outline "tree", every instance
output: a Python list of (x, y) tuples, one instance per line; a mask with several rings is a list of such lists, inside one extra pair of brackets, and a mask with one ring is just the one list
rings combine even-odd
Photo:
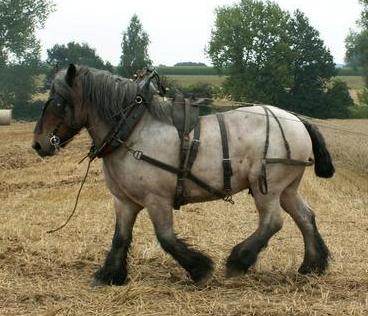
[(129, 78), (133, 76), (136, 72), (138, 70), (153, 64), (149, 58), (148, 53), (148, 46), (150, 42), (148, 34), (143, 30), (143, 27), (137, 15), (133, 15), (128, 26), (127, 31), (123, 33), (122, 49), (122, 53), (120, 63), (118, 69), (119, 74), (125, 77)]
[(0, 3), (0, 101), (0, 107), (8, 106), (12, 104), (19, 104), (28, 100), (35, 86), (33, 78), (40, 70), (40, 44), (35, 35), (36, 29), (42, 28), (48, 16), (54, 10), (51, 1), (45, 0), (2, 0)]
[(368, 0), (360, 0), (360, 2), (363, 6), (363, 10), (361, 15), (360, 24), (366, 29), (368, 29)]
[(359, 0), (363, 5), (363, 11), (361, 15), (361, 19), (358, 21), (358, 25), (361, 27), (360, 31), (356, 32), (351, 31), (346, 40), (346, 62), (352, 66), (361, 68), (365, 80), (365, 84), (368, 89), (368, 0)]
[(350, 109), (354, 106), (354, 102), (349, 92), (349, 88), (346, 82), (339, 80), (334, 80), (331, 86), (328, 87), (326, 94), (325, 118), (331, 117), (336, 118), (346, 118), (350, 116)]
[(230, 74), (224, 86), (225, 90), (237, 100), (245, 99), (249, 101), (256, 101), (278, 103), (276, 99), (282, 92), (284, 86), (288, 84), (283, 60), (286, 56), (283, 52), (286, 44), (285, 33), (280, 31), (286, 29), (288, 19), (288, 15), (283, 12), (278, 5), (270, 2), (264, 2), (249, 0), (242, 0), (237, 5), (220, 7), (216, 11), (216, 19), (208, 49), (208, 53), (215, 67), (222, 73), (226, 72)]
[(15, 61), (23, 61), (28, 59), (31, 54), (39, 52), (39, 42), (35, 37), (35, 30), (43, 27), (48, 16), (53, 9), (52, 1), (46, 0), (2, 0), (0, 3), (0, 65), (7, 64), (10, 60)]
[(289, 35), (289, 43), (288, 48), (290, 51), (288, 64), (291, 76), (289, 93), (286, 99), (284, 100), (289, 109), (298, 112), (302, 112), (311, 116), (320, 116), (326, 114), (326, 104), (325, 100), (326, 96), (326, 90), (330, 81), (336, 74), (336, 70), (332, 55), (320, 38), (319, 32), (310, 25), (307, 17), (301, 12), (297, 10), (289, 21), (287, 30)]
[(82, 43), (70, 42), (65, 45), (56, 44), (52, 48), (47, 50), (48, 57), (47, 62), (52, 65), (56, 65), (63, 68), (67, 66), (72, 63), (83, 65), (91, 67), (98, 69), (104, 69), (111, 68), (111, 64), (107, 63), (105, 64), (101, 57), (97, 55), (96, 50), (90, 47), (87, 43)]
[(360, 30), (356, 32), (351, 31), (346, 40), (346, 57), (345, 55), (346, 62), (355, 68), (360, 68), (362, 74), (364, 78), (365, 84), (365, 89), (358, 95), (359, 101), (362, 105), (368, 105), (368, 39), (368, 0), (360, 0), (360, 2), (363, 6), (363, 10), (359, 21), (357, 21), (358, 26), (360, 26)]
[(235, 100), (243, 100), (254, 102), (269, 103), (304, 113), (304, 114), (317, 116), (324, 111), (327, 83), (335, 73), (335, 67), (332, 56), (320, 38), (318, 31), (313, 28), (303, 13), (297, 11), (292, 15), (282, 9), (275, 3), (269, 1), (241, 0), (240, 2), (231, 6), (220, 7), (216, 11), (216, 19), (209, 45), (208, 53), (215, 67), (221, 72), (228, 72), (229, 76), (224, 85), (224, 90), (230, 94)]

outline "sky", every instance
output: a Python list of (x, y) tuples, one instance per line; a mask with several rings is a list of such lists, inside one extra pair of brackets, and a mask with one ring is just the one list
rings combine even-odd
[[(205, 52), (206, 47), (209, 41), (215, 18), (215, 8), (224, 5), (230, 5), (238, 1), (230, 0), (107, 0), (100, 1), (84, 0), (54, 0), (56, 11), (50, 15), (44, 29), (38, 31), (37, 36), (41, 40), (43, 60), (47, 57), (46, 50), (56, 44), (65, 44), (71, 41), (88, 43), (90, 47), (95, 48), (99, 56), (115, 65), (119, 63), (121, 51), (122, 32), (126, 30), (133, 14), (137, 14), (150, 38), (149, 55), (155, 65), (163, 64), (169, 66), (179, 62), (187, 61), (211, 63)], [(345, 39), (350, 29), (354, 29), (361, 10), (358, 0), (274, 0), (282, 9), (290, 11), (300, 9), (310, 20), (311, 25), (319, 31), (322, 38), (334, 57), (335, 63), (344, 63), (345, 47)]]

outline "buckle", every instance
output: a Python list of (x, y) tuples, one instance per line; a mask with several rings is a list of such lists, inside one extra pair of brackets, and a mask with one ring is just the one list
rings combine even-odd
[(137, 150), (133, 152), (133, 157), (137, 160), (141, 160), (142, 156), (143, 156), (143, 152), (138, 150)]

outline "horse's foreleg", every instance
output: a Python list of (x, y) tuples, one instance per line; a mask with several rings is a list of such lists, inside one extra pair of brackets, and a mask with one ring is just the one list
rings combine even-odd
[(211, 259), (197, 250), (191, 248), (182, 240), (176, 237), (173, 227), (173, 218), (172, 209), (170, 205), (165, 206), (161, 203), (151, 202), (148, 210), (150, 217), (155, 229), (156, 235), (163, 249), (171, 255), (189, 274), (193, 281), (198, 282), (205, 282), (211, 275), (213, 268), (213, 263)]
[(252, 189), (258, 211), (259, 211), (259, 225), (256, 231), (249, 237), (234, 247), (230, 255), (227, 260), (226, 267), (226, 273), (227, 277), (232, 277), (247, 272), (249, 268), (256, 262), (258, 255), (262, 249), (266, 247), (269, 240), (272, 236), (282, 228), (283, 222), (281, 214), (281, 209), (279, 199), (279, 195), (271, 192), (263, 196), (255, 185)]
[(104, 265), (95, 274), (94, 285), (122, 285), (126, 281), (127, 275), (127, 257), (129, 248), (132, 238), (132, 230), (137, 215), (142, 208), (141, 206), (136, 204), (129, 199), (119, 200), (115, 198), (114, 200), (114, 204), (116, 212), (116, 222), (114, 236), (113, 236), (111, 249), (106, 257)]
[(296, 188), (290, 187), (281, 194), (281, 204), (284, 209), (294, 220), (301, 231), (304, 239), (305, 249), (304, 261), (298, 271), (303, 274), (310, 273), (322, 273), (328, 268), (329, 251), (318, 230), (316, 225), (314, 212), (310, 209), (296, 190)]

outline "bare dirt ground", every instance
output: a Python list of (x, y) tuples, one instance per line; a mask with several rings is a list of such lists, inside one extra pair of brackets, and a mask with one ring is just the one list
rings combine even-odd
[(251, 197), (244, 192), (235, 196), (236, 205), (232, 206), (220, 201), (186, 206), (175, 215), (177, 232), (210, 255), (216, 263), (215, 275), (206, 287), (198, 288), (189, 281), (185, 273), (158, 245), (146, 212), (142, 212), (135, 227), (133, 244), (130, 254), (130, 282), (124, 287), (91, 288), (90, 283), (92, 275), (103, 261), (110, 244), (114, 225), (114, 215), (110, 196), (105, 186), (98, 161), (93, 163), (92, 170), (82, 194), (77, 214), (70, 224), (60, 232), (50, 235), (44, 232), (63, 223), (71, 210), (86, 164), (78, 165), (78, 161), (88, 151), (89, 141), (84, 133), (57, 156), (44, 160), (37, 157), (30, 147), (33, 123), (16, 123), (8, 127), (0, 126), (0, 315), (368, 315), (368, 137), (344, 132), (336, 132), (335, 127), (368, 135), (368, 121), (351, 121), (318, 121), (322, 125), (330, 128), (322, 128), (336, 162), (338, 172), (332, 180), (315, 178), (312, 168), (307, 171), (300, 190), (317, 213), (317, 223), (333, 255), (329, 272), (323, 276), (301, 276), (296, 272), (303, 258), (303, 240), (294, 223), (286, 216), (283, 230), (274, 237), (250, 273), (239, 278), (229, 279), (224, 278), (224, 263), (232, 247), (254, 231), (257, 224), (257, 214)]

